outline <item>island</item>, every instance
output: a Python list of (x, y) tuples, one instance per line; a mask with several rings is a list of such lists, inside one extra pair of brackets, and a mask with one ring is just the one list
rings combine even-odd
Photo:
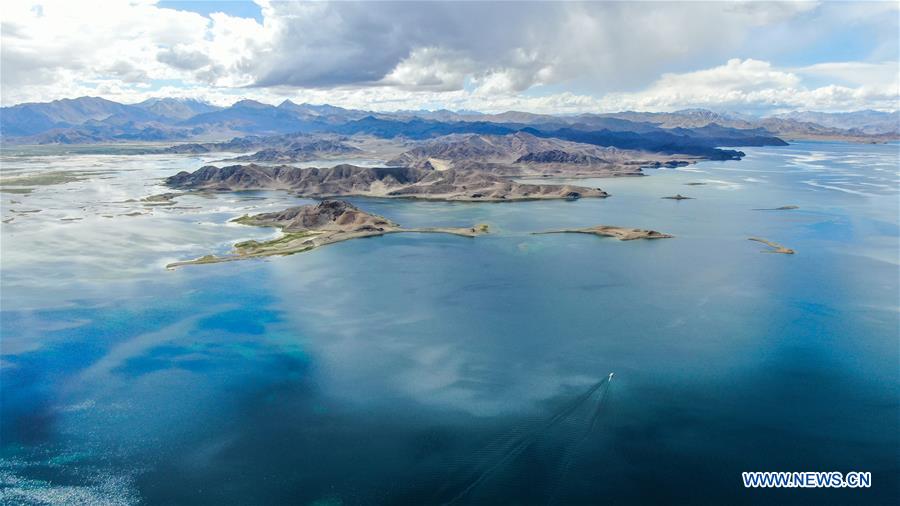
[(795, 254), (795, 251), (782, 245), (762, 238), (755, 237), (751, 237), (747, 240), (763, 243), (773, 249), (769, 250), (765, 250), (762, 252), (768, 253)]
[(482, 171), (453, 169), (439, 170), (430, 165), (422, 167), (365, 167), (343, 164), (328, 168), (300, 168), (287, 165), (271, 166), (250, 164), (219, 167), (209, 165), (192, 172), (183, 171), (164, 180), (169, 187), (184, 190), (231, 191), (254, 190), (290, 190), (303, 197), (322, 198), (341, 196), (363, 196), (389, 198), (408, 198), (456, 201), (481, 201), (496, 202), (526, 200), (557, 199), (576, 200), (583, 197), (605, 198), (609, 195), (601, 189), (570, 185), (520, 183), (508, 178)]
[(234, 245), (233, 254), (224, 256), (207, 255), (193, 260), (175, 262), (167, 265), (167, 270), (186, 265), (215, 263), (271, 256), (283, 256), (311, 250), (325, 245), (357, 238), (377, 236), (393, 233), (441, 233), (469, 237), (475, 237), (488, 233), (489, 227), (483, 224), (472, 227), (445, 227), (405, 228), (383, 217), (362, 211), (348, 202), (339, 200), (324, 200), (317, 204), (294, 207), (277, 212), (247, 215), (231, 220), (236, 223), (247, 225), (278, 228), (283, 232), (280, 237), (267, 241), (248, 240)]
[(590, 234), (605, 237), (613, 237), (621, 241), (626, 241), (640, 239), (658, 239), (671, 238), (674, 236), (653, 230), (622, 227), (606, 225), (598, 225), (593, 227), (555, 230), (540, 232), (533, 232), (532, 234), (536, 235), (562, 233), (569, 233)]
[(691, 197), (684, 196), (680, 194), (675, 194), (677, 195), (671, 196), (662, 197), (662, 199), (677, 200), (685, 200), (694, 199)]
[(178, 192), (165, 192), (167, 193), (156, 194), (141, 198), (140, 201), (149, 207), (155, 205), (160, 206), (175, 205), (175, 199), (185, 194), (184, 193)]
[(773, 208), (757, 208), (753, 210), (760, 211), (775, 211), (794, 210), (799, 209), (799, 206), (795, 205), (784, 205), (786, 206), (782, 206)]

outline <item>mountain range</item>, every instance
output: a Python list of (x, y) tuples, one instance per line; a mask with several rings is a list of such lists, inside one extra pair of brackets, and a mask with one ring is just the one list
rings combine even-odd
[(485, 114), (469, 111), (402, 111), (387, 113), (347, 109), (330, 105), (297, 104), (287, 100), (276, 106), (250, 100), (241, 100), (228, 107), (218, 107), (195, 99), (155, 98), (134, 104), (123, 104), (97, 97), (82, 97), (43, 103), (26, 103), (0, 109), (0, 138), (4, 144), (66, 144), (129, 141), (220, 141), (243, 135), (272, 135), (294, 133), (327, 133), (421, 140), (452, 134), (504, 135), (522, 131), (538, 136), (612, 147), (715, 156), (710, 150), (725, 146), (748, 146), (780, 144), (782, 139), (839, 139), (870, 142), (883, 142), (900, 138), (900, 114), (896, 112), (862, 111), (846, 113), (796, 112), (760, 118), (734, 113), (722, 113), (701, 109), (691, 109), (668, 113), (655, 113), (630, 111), (604, 114), (550, 115), (513, 111), (497, 114)]

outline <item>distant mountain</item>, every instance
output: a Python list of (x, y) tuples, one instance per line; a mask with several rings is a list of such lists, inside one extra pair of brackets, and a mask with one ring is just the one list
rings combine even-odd
[[(541, 137), (550, 137), (574, 142), (627, 149), (669, 154), (678, 154), (699, 156), (715, 160), (741, 159), (744, 155), (742, 151), (718, 149), (718, 145), (743, 145), (737, 136), (724, 143), (717, 137), (691, 137), (687, 135), (679, 135), (663, 131), (640, 133), (625, 131), (616, 132), (608, 130), (588, 131), (569, 128), (544, 131), (526, 127), (525, 131)], [(787, 145), (782, 140), (770, 136), (768, 141), (751, 136), (747, 145)]]
[(900, 132), (900, 111), (885, 112), (870, 110), (854, 111), (856, 112), (832, 113), (801, 111), (775, 115), (770, 118), (793, 120), (797, 122), (814, 124), (836, 129), (856, 131), (865, 134), (883, 134)]
[(20, 144), (83, 144), (113, 142), (164, 141), (185, 140), (194, 136), (198, 133), (190, 130), (172, 128), (156, 124), (143, 124), (125, 123), (120, 125), (99, 123), (91, 123), (72, 128), (61, 128), (49, 130), (35, 135), (13, 138)]
[(143, 109), (159, 117), (174, 120), (185, 120), (200, 114), (216, 111), (221, 109), (221, 108), (199, 100), (186, 98), (152, 98), (133, 105), (139, 108)]
[[(557, 128), (561, 128), (568, 127), (581, 130), (596, 130), (627, 131), (639, 133), (650, 132), (659, 130), (664, 127), (659, 124), (636, 117), (633, 119), (624, 119), (615, 114), (606, 114), (602, 115), (594, 114), (583, 114), (569, 119), (567, 123), (558, 126)], [(679, 124), (674, 126), (678, 127), (683, 125)]]
[(431, 111), (427, 110), (404, 110), (398, 111), (388, 114), (382, 114), (382, 116), (398, 119), (409, 120), (415, 118), (438, 121), (455, 121), (478, 120), (484, 119), (485, 114), (479, 112), (469, 111), (452, 111), (445, 109)]
[(493, 123), (544, 124), (552, 123), (562, 127), (572, 122), (567, 118), (544, 114), (540, 114), (517, 111), (507, 111), (502, 113), (488, 114), (475, 111), (451, 111), (443, 109), (435, 111), (422, 110), (418, 111), (400, 111), (393, 113), (381, 113), (378, 117), (409, 120), (414, 118), (445, 122), (489, 122)]
[(703, 109), (687, 109), (668, 113), (657, 113), (629, 111), (600, 115), (607, 118), (615, 118), (629, 121), (652, 124), (658, 127), (670, 129), (675, 128), (699, 128), (712, 124), (741, 129), (748, 129), (757, 127), (752, 118), (732, 113), (721, 113)]
[[(702, 109), (686, 109), (669, 113), (655, 113), (630, 111), (597, 115), (590, 114), (578, 116), (578, 121), (592, 127), (602, 127), (614, 130), (624, 130), (621, 126), (607, 123), (611, 120), (623, 120), (655, 128), (662, 128), (674, 131), (679, 128), (697, 130), (712, 125), (740, 130), (756, 130), (759, 135), (778, 136), (793, 139), (813, 139), (884, 142), (900, 137), (900, 115), (896, 112), (862, 111), (847, 113), (832, 113), (798, 112), (759, 118), (732, 112), (718, 112)], [(647, 130), (629, 128), (633, 131), (642, 132)]]
[(507, 125), (481, 121), (477, 122), (446, 122), (417, 119), (405, 120), (377, 118), (371, 115), (330, 129), (333, 132), (348, 135), (363, 134), (386, 138), (402, 137), (419, 140), (457, 133), (471, 133), (495, 135), (502, 135), (515, 132), (524, 125)]
[(0, 136), (4, 143), (57, 143), (110, 142), (128, 140), (217, 140), (250, 135), (265, 136), (300, 133), (328, 133), (422, 140), (453, 134), (506, 135), (531, 128), (541, 136), (563, 135), (562, 139), (627, 149), (650, 149), (665, 153), (708, 155), (721, 146), (776, 145), (782, 141), (777, 138), (844, 140), (867, 142), (883, 142), (900, 138), (900, 115), (896, 112), (861, 111), (850, 113), (795, 112), (761, 119), (739, 114), (690, 109), (667, 113), (626, 112), (559, 116), (512, 111), (496, 114), (485, 114), (472, 111), (421, 111), (369, 112), (322, 104), (299, 104), (286, 100), (277, 106), (244, 99), (228, 107), (217, 107), (198, 100), (174, 98), (152, 98), (136, 104), (122, 104), (96, 97), (83, 97), (43, 103), (27, 103), (0, 109)]
[(98, 97), (82, 97), (75, 99), (64, 99), (46, 103), (27, 103), (9, 107), (5, 107), (0, 110), (0, 133), (4, 136), (28, 136), (54, 129), (63, 128), (82, 124), (89, 120), (103, 120), (117, 114), (125, 115), (134, 110), (132, 106), (121, 104)]
[(294, 114), (299, 118), (307, 120), (318, 120), (325, 123), (335, 124), (363, 118), (371, 113), (365, 111), (346, 109), (326, 104), (317, 105), (304, 103), (302, 104), (297, 104), (289, 100), (284, 100), (277, 108), (288, 111)]
[(309, 119), (301, 117), (289, 107), (277, 107), (251, 100), (242, 100), (227, 108), (210, 112), (199, 114), (179, 123), (180, 126), (201, 127), (209, 131), (236, 132), (258, 134), (275, 134), (302, 131), (319, 131), (328, 125), (317, 118)]
[[(164, 152), (173, 153), (184, 153), (199, 154), (213, 152), (233, 152), (240, 153), (264, 150), (282, 150), (286, 151), (298, 149), (314, 150), (326, 152), (353, 152), (358, 151), (344, 144), (346, 137), (326, 134), (314, 135), (297, 133), (266, 136), (260, 136), (256, 135), (236, 137), (224, 142), (190, 143), (176, 145), (165, 149)], [(342, 149), (344, 145), (349, 149)]]

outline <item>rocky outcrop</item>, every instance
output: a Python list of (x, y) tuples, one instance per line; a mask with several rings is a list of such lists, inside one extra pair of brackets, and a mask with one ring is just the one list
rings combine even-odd
[(300, 232), (313, 230), (322, 231), (353, 231), (363, 229), (372, 229), (383, 230), (387, 228), (398, 228), (398, 225), (385, 218), (362, 211), (346, 201), (334, 200), (326, 200), (314, 205), (309, 205), (294, 207), (279, 212), (265, 213), (239, 218), (234, 221), (240, 224), (280, 228), (283, 232)]
[(326, 140), (319, 140), (292, 147), (264, 149), (250, 155), (246, 155), (234, 158), (228, 161), (274, 163), (288, 163), (306, 161), (337, 156), (351, 156), (363, 153), (360, 149), (338, 141)]
[(427, 171), (403, 167), (371, 168), (343, 164), (328, 168), (300, 168), (284, 165), (272, 167), (253, 164), (247, 165), (233, 165), (220, 168), (212, 165), (205, 166), (192, 173), (181, 172), (166, 179), (166, 184), (175, 188), (232, 191), (262, 189), (294, 190), (303, 195), (315, 196), (361, 194), (370, 191), (371, 187), (377, 183), (390, 187), (412, 184), (427, 175)]
[(518, 164), (527, 163), (554, 164), (576, 164), (581, 165), (608, 164), (609, 162), (602, 158), (584, 153), (574, 153), (556, 149), (536, 152), (531, 152), (516, 159), (514, 163)]
[(225, 191), (269, 189), (292, 190), (302, 196), (315, 197), (345, 196), (349, 195), (447, 200), (480, 201), (499, 201), (593, 197), (606, 197), (607, 193), (600, 189), (569, 185), (535, 184), (518, 183), (507, 178), (485, 172), (449, 169), (440, 171), (426, 168), (398, 167), (371, 168), (343, 164), (329, 168), (301, 168), (286, 166), (269, 167), (252, 164), (223, 167), (207, 166), (192, 173), (182, 172), (166, 179), (166, 184), (174, 188)]
[[(509, 163), (585, 163), (589, 161), (596, 163), (611, 163), (616, 160), (607, 160), (605, 154), (613, 158), (619, 155), (619, 150), (549, 138), (542, 138), (526, 132), (518, 132), (513, 134), (503, 135), (479, 135), (473, 134), (449, 135), (430, 140), (415, 148), (403, 153), (386, 164), (394, 166), (416, 166), (432, 159), (443, 160), (450, 163), (475, 161)], [(556, 160), (540, 161), (541, 157), (556, 158)], [(518, 161), (530, 155), (532, 159)], [(567, 154), (570, 161), (565, 160)]]
[(644, 168), (675, 168), (682, 167), (690, 165), (691, 162), (683, 160), (668, 160), (666, 161), (654, 161), (647, 164)]

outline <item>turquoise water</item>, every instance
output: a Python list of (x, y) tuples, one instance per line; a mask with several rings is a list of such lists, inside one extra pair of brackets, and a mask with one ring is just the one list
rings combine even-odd
[[(407, 226), (490, 224), (493, 234), (475, 239), (429, 234), (396, 235), (345, 242), (295, 256), (164, 270), (165, 263), (225, 250), (240, 239), (273, 237), (273, 231), (227, 224), (232, 216), (308, 202), (277, 191), (181, 197), (174, 206), (149, 207), (129, 200), (165, 191), (158, 178), (216, 159), (154, 155), (5, 153), (3, 177), (42, 171), (109, 170), (83, 181), (38, 188), (30, 194), (2, 194), (2, 263), (0, 366), (0, 498), (9, 503), (218, 504), (726, 503), (890, 503), (900, 494), (898, 451), (900, 336), (898, 146), (801, 142), (784, 148), (753, 148), (741, 162), (706, 162), (685, 168), (653, 171), (646, 178), (584, 180), (613, 194), (605, 200), (480, 204), (351, 199), (359, 207)], [(865, 490), (745, 490), (741, 471), (872, 471), (873, 488)], [(534, 231), (599, 224), (652, 228), (675, 235), (669, 240), (623, 242), (583, 235), (530, 235)], [(747, 237), (762, 236), (796, 250), (795, 256), (771, 254)], [(697, 198), (683, 202), (660, 199), (677, 192)], [(801, 207), (790, 211), (759, 211), (786, 205)]]

